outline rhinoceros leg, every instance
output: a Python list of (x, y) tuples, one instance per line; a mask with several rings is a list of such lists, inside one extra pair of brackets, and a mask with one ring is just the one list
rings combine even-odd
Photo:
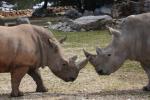
[(37, 86), (36, 91), (37, 92), (47, 92), (48, 90), (44, 85), (43, 83), (39, 69), (34, 69), (36, 70), (29, 70), (28, 73), (33, 79), (35, 81)]
[(25, 75), (27, 72), (29, 68), (30, 67), (24, 66), (25, 67), (21, 66), (18, 66), (12, 70), (11, 73), (11, 85), (12, 89), (11, 96), (13, 97), (22, 96), (23, 94), (19, 89), (19, 87), (21, 80)]
[(143, 88), (144, 91), (150, 91), (150, 64), (141, 63), (141, 64), (147, 75), (149, 80), (148, 79), (148, 83), (146, 87), (145, 85)]

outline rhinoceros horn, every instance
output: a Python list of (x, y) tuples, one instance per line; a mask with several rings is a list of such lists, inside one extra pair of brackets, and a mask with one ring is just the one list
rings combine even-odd
[(86, 59), (76, 63), (77, 57), (78, 56), (74, 56), (70, 58), (69, 57), (69, 62), (72, 63), (74, 63), (79, 70), (80, 70), (84, 67), (85, 67), (88, 62), (88, 59)]
[(106, 27), (108, 28), (110, 33), (115, 36), (118, 37), (121, 35), (120, 31), (112, 28), (110, 27)]
[(80, 70), (86, 66), (88, 62), (88, 59), (85, 59), (77, 63), (76, 64), (77, 68)]
[(69, 57), (69, 62), (75, 62), (76, 61), (78, 57), (76, 55), (74, 56), (70, 58)]
[(88, 52), (83, 49), (83, 51), (85, 55), (88, 59), (92, 56), (94, 55)]
[(65, 40), (66, 42), (67, 36), (67, 34), (66, 36), (60, 39), (59, 42), (61, 45)]

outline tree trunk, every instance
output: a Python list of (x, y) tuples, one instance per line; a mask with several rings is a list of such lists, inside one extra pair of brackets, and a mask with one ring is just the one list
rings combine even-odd
[(42, 8), (43, 9), (47, 9), (48, 0), (44, 0), (44, 4)]
[(82, 0), (77, 0), (76, 4), (77, 2), (77, 8), (79, 12), (83, 13), (83, 9)]

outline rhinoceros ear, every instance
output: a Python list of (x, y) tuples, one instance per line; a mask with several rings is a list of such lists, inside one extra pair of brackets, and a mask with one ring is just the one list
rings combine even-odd
[(52, 48), (56, 51), (58, 50), (57, 43), (56, 43), (51, 39), (49, 39), (49, 43)]
[(100, 47), (99, 49), (97, 46), (96, 51), (97, 55), (102, 55), (102, 51)]
[(61, 44), (63, 44), (64, 40), (65, 42), (67, 38), (67, 34), (66, 36), (60, 39), (59, 42)]
[(114, 29), (110, 27), (106, 27), (108, 28), (110, 33), (116, 37), (119, 37), (121, 34), (119, 30)]

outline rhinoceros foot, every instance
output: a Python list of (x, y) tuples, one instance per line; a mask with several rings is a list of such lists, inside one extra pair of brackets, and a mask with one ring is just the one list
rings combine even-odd
[(36, 92), (48, 92), (48, 89), (45, 87), (37, 87)]
[(150, 91), (150, 86), (144, 86), (143, 89), (143, 91)]
[(25, 95), (22, 93), (24, 92), (19, 91), (20, 92), (11, 92), (11, 97), (17, 97)]

